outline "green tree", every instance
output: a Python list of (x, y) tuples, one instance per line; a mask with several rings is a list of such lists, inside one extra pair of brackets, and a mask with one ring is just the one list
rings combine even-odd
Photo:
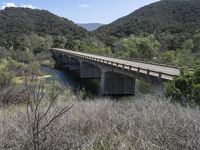
[(53, 44), (54, 42), (54, 47), (59, 48), (65, 48), (65, 44), (66, 45), (68, 40), (67, 39), (66, 37), (62, 36), (56, 36), (55, 38), (54, 36)]
[(175, 51), (165, 51), (167, 52), (162, 52), (161, 55), (161, 60), (163, 63), (170, 64), (176, 64), (176, 60), (175, 62), (176, 58)]
[(39, 53), (42, 51), (49, 50), (53, 45), (53, 40), (51, 36), (47, 35), (43, 36), (45, 37), (37, 36), (39, 35), (32, 33), (34, 34), (27, 35), (23, 35), (20, 37), (18, 37), (18, 42), (17, 40), (18, 44), (16, 44), (19, 46), (14, 49), (18, 49), (23, 50), (28, 49), (34, 53), (34, 54)]
[(160, 44), (156, 39), (154, 35), (152, 35), (145, 37), (141, 37), (136, 40), (137, 43), (136, 43), (138, 50), (138, 58), (145, 59), (146, 59), (152, 60), (154, 58), (152, 57), (157, 57), (160, 49)]
[(196, 52), (200, 52), (200, 30), (197, 30), (193, 37), (194, 44), (193, 51)]
[[(0, 59), (0, 89), (2, 89), (10, 86), (11, 85), (14, 78), (15, 77), (18, 75), (24, 75), (24, 73), (28, 71), (28, 68), (30, 71), (30, 67), (23, 63), (20, 63), (16, 61), (9, 57), (8, 58)], [(36, 68), (36, 65), (35, 66)]]
[(152, 60), (155, 57), (157, 57), (160, 50), (160, 45), (158, 41), (156, 39), (154, 35), (142, 36), (136, 37), (132, 35), (128, 38), (124, 38), (119, 41), (116, 43), (115, 44), (115, 50), (117, 53), (117, 55), (121, 55), (125, 57), (135, 58), (144, 59)]
[(0, 46), (0, 59), (9, 57), (10, 55), (11, 57), (11, 51), (5, 48)]
[(11, 71), (13, 72), (9, 71), (9, 67), (10, 63), (7, 59), (3, 59), (1, 60), (0, 61), (0, 89), (2, 89), (8, 87), (10, 85), (12, 80), (14, 76), (13, 71)]
[(191, 67), (193, 66), (194, 58), (192, 55), (194, 54), (192, 54), (190, 49), (186, 49), (184, 48), (182, 49), (177, 49), (176, 52), (176, 56), (175, 60), (177, 65), (178, 63), (178, 65), (184, 67), (182, 66), (187, 66)]

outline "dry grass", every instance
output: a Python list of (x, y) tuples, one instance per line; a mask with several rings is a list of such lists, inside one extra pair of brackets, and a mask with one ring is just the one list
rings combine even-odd
[[(115, 150), (117, 149), (121, 150), (138, 149), (144, 150), (148, 149), (153, 150), (159, 150), (163, 149), (176, 150), (192, 149), (196, 150), (200, 150), (200, 112), (198, 108), (194, 109), (183, 107), (177, 104), (172, 104), (169, 100), (155, 96), (145, 96), (142, 98), (135, 98), (135, 100), (119, 101), (114, 103), (108, 99), (99, 99), (92, 101), (79, 101), (74, 97), (68, 96), (68, 97), (54, 105), (48, 115), (44, 120), (51, 117), (65, 105), (73, 105), (72, 109), (63, 116), (55, 121), (40, 135), (42, 138), (40, 149), (53, 149), (57, 150), (70, 149)], [(13, 106), (8, 108), (2, 109), (0, 111), (0, 149), (21, 150), (33, 149), (31, 138), (30, 127), (27, 118), (25, 106), (21, 106), (15, 107)]]

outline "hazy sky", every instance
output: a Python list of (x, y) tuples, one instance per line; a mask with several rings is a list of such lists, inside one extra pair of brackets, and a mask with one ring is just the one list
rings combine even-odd
[(103, 23), (105, 24), (110, 23), (115, 20), (121, 17), (129, 14), (135, 10), (141, 7), (154, 2), (158, 1), (160, 0), (0, 0), (0, 9), (4, 9), (6, 7), (4, 6), (21, 7), (28, 7), (32, 8), (45, 9), (58, 15), (69, 19), (77, 23)]

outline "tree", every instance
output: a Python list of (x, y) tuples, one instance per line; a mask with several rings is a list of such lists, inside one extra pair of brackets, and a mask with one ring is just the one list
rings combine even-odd
[(152, 60), (154, 58), (152, 57), (157, 57), (160, 49), (160, 45), (158, 41), (156, 39), (154, 35), (142, 36), (136, 37), (132, 35), (128, 38), (122, 38), (119, 42), (115, 43), (115, 49), (116, 53), (119, 53), (116, 55), (121, 55), (125, 57), (135, 58), (144, 59)]
[(137, 49), (138, 53), (138, 58), (151, 60), (154, 58), (152, 57), (157, 57), (158, 55), (158, 53), (160, 49), (160, 45), (158, 41), (156, 39), (154, 35), (150, 35), (146, 37), (141, 37), (136, 40), (137, 43), (136, 44), (138, 51)]
[(66, 37), (62, 36), (56, 36), (55, 38), (54, 36), (53, 44), (54, 42), (54, 47), (59, 48), (65, 48), (66, 43), (67, 45), (68, 39)]
[(0, 46), (0, 59), (9, 57), (10, 55), (11, 57), (11, 51), (5, 48)]
[(200, 52), (200, 30), (197, 30), (193, 37), (194, 44), (193, 51), (196, 52)]
[(64, 106), (55, 112), (51, 115), (51, 110), (53, 106), (54, 105), (55, 105), (61, 93), (61, 89), (57, 90), (56, 91), (54, 82), (56, 81), (53, 81), (51, 94), (52, 95), (48, 96), (45, 94), (44, 83), (41, 81), (39, 81), (37, 75), (33, 75), (35, 76), (32, 76), (31, 80), (26, 80), (25, 85), (25, 93), (27, 97), (26, 102), (27, 115), (29, 131), (27, 132), (30, 134), (30, 138), (26, 140), (31, 144), (31, 148), (34, 150), (48, 149), (52, 149), (57, 141), (52, 141), (51, 143), (47, 143), (45, 142), (51, 139), (51, 138), (50, 134), (48, 130), (52, 130), (50, 128), (53, 123), (60, 118), (69, 111), (72, 107), (72, 105), (70, 106), (68, 105)]
[(34, 54), (39, 53), (42, 51), (45, 51), (51, 49), (49, 48), (53, 46), (53, 40), (51, 36), (47, 35), (43, 36), (45, 37), (39, 36), (36, 34), (33, 33), (29, 35), (23, 35), (18, 37), (17, 43), (17, 47), (15, 47), (15, 49), (24, 50), (28, 49), (29, 50), (34, 53)]
[(193, 66), (194, 58), (192, 55), (194, 55), (190, 52), (192, 51), (189, 49), (181, 48), (183, 49), (177, 49), (176, 52), (176, 59), (175, 57), (176, 61), (176, 65), (177, 63), (178, 65), (183, 67), (184, 66), (192, 67)]
[(161, 55), (162, 62), (168, 64), (176, 64), (176, 60), (175, 62), (176, 58), (175, 51), (165, 51), (167, 52), (162, 52)]
[(11, 83), (14, 76), (13, 71), (11, 72), (9, 69), (10, 62), (7, 60), (6, 59), (2, 59), (1, 61), (0, 59), (0, 88), (1, 90), (9, 86), (10, 86)]

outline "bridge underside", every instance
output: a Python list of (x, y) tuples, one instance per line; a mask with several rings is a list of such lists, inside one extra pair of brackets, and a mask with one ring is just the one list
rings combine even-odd
[(80, 69), (80, 61), (78, 59), (71, 57), (70, 58), (69, 65), (69, 69), (72, 71), (79, 71)]
[(69, 55), (68, 57), (67, 55), (60, 53), (53, 53), (53, 59), (56, 60), (56, 63), (58, 66), (69, 67), (70, 61)]
[(103, 76), (102, 80), (101, 81), (101, 85), (102, 91), (101, 89), (102, 95), (134, 95), (135, 93), (135, 79), (118, 73), (112, 72), (106, 72)]
[(62, 58), (62, 62), (65, 67), (69, 67), (70, 59), (67, 55), (63, 55)]
[(82, 62), (81, 65), (80, 73), (80, 77), (83, 79), (100, 79), (101, 77), (101, 72), (100, 68), (99, 68), (96, 66), (92, 64), (86, 62)]

